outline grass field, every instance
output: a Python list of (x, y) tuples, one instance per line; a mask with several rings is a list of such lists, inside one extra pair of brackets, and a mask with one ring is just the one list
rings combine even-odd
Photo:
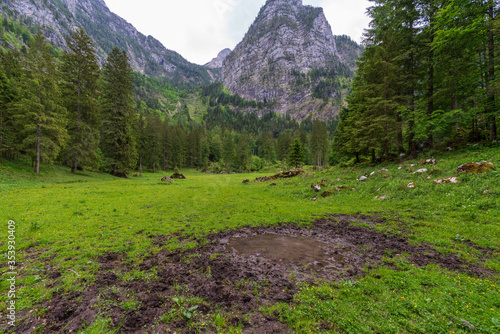
[[(309, 227), (317, 219), (332, 214), (341, 214), (380, 222), (370, 225), (354, 219), (349, 224), (392, 236), (403, 236), (411, 246), (426, 245), (444, 256), (451, 256), (482, 269), (477, 273), (469, 272), (466, 265), (455, 270), (433, 263), (422, 266), (412, 263), (409, 255), (387, 249), (386, 255), (375, 265), (363, 267), (360, 274), (341, 280), (297, 280), (292, 300), (270, 303), (265, 302), (266, 280), (246, 280), (243, 285), (254, 287), (252, 301), (257, 307), (246, 313), (240, 310), (240, 321), (234, 321), (230, 308), (217, 305), (181, 287), (183, 278), (179, 276), (170, 293), (161, 294), (163, 306), (154, 306), (163, 314), (141, 327), (144, 332), (242, 332), (251, 323), (252, 315), (258, 313), (261, 319), (271, 319), (298, 333), (500, 333), (500, 181), (498, 169), (482, 174), (460, 174), (458, 184), (435, 184), (432, 180), (455, 175), (456, 169), (461, 163), (486, 160), (500, 166), (500, 148), (475, 147), (436, 156), (437, 165), (418, 166), (418, 162), (432, 157), (426, 156), (399, 164), (361, 165), (316, 172), (306, 168), (306, 175), (275, 181), (277, 186), (270, 186), (270, 182), (241, 183), (244, 179), (273, 174), (278, 170), (270, 169), (252, 174), (213, 175), (191, 170), (180, 171), (188, 178), (171, 184), (159, 182), (160, 178), (171, 173), (144, 173), (142, 177), (122, 179), (99, 173), (81, 172), (73, 176), (66, 167), (43, 167), (41, 175), (32, 175), (30, 166), (20, 162), (5, 162), (0, 168), (0, 216), (3, 228), (0, 246), (3, 255), (0, 306), (3, 332), (66, 332), (68, 326), (82, 333), (111, 333), (125, 331), (118, 314), (137, 314), (146, 311), (145, 301), (140, 298), (138, 286), (162, 281), (161, 264), (144, 266), (148, 259), (159, 254), (179, 254), (184, 264), (204, 257), (203, 248), (214, 240), (211, 236), (219, 232), (251, 227), (276, 226), (281, 223)], [(16, 289), (17, 327), (7, 326), (6, 313), (9, 287), (7, 259), (9, 220), (15, 221), (17, 274)], [(57, 319), (58, 325), (51, 324), (51, 313), (57, 304), (71, 305), (85, 299), (83, 292), (89, 289), (95, 292), (95, 311), (88, 322), (75, 318), (75, 312)], [(99, 285), (106, 272), (116, 273), (116, 284)], [(341, 186), (349, 188), (325, 198), (320, 196), (323, 191)], [(116, 267), (106, 267), (104, 258), (111, 254)], [(325, 182), (322, 192), (316, 193), (310, 186)], [(225, 286), (241, 284), (228, 279), (220, 281)], [(428, 168), (427, 172), (414, 174), (419, 168)], [(406, 186), (411, 182), (417, 183), (413, 189)], [(364, 174), (368, 180), (357, 181)]]

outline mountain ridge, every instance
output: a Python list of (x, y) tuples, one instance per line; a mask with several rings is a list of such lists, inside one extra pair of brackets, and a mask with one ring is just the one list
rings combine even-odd
[(138, 31), (133, 25), (116, 14), (111, 12), (103, 0), (53, 0), (49, 1), (41, 0), (4, 0), (5, 5), (0, 8), (0, 13), (9, 18), (22, 18), (27, 24), (39, 26), (50, 43), (57, 47), (65, 48), (65, 36), (70, 35), (75, 28), (83, 28), (94, 42), (101, 65), (108, 54), (115, 46), (128, 51), (132, 67), (139, 72), (152, 76), (169, 78), (174, 82), (193, 85), (211, 82), (213, 76), (208, 68), (191, 63), (182, 57), (179, 53), (168, 49), (152, 36), (146, 36)]
[[(325, 119), (337, 116), (342, 106), (350, 84), (340, 78), (353, 79), (355, 67), (355, 60), (361, 53), (361, 46), (353, 47), (356, 43), (344, 36), (334, 36), (322, 8), (303, 5), (302, 0), (268, 0), (262, 8), (243, 39), (225, 60), (221, 72), (221, 80), (230, 91), (247, 99), (262, 102), (274, 101), (274, 111), (283, 114), (290, 114), (297, 119), (303, 119), (312, 115)], [(337, 44), (352, 46), (347, 50), (339, 48)], [(318, 75), (318, 69), (323, 75)]]

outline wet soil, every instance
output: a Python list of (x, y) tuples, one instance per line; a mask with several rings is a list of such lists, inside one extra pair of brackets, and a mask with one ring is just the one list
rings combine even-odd
[[(477, 276), (488, 276), (498, 274), (477, 264), (464, 262), (455, 255), (444, 255), (437, 252), (429, 245), (410, 246), (406, 237), (380, 233), (367, 226), (353, 226), (351, 222), (373, 225), (382, 220), (339, 215), (317, 220), (308, 228), (285, 224), (273, 227), (252, 227), (212, 234), (203, 238), (205, 245), (195, 249), (170, 252), (165, 246), (172, 236), (153, 236), (153, 245), (161, 247), (161, 252), (147, 255), (140, 263), (130, 264), (125, 254), (108, 253), (99, 258), (100, 270), (94, 282), (89, 282), (84, 292), (55, 292), (45, 307), (49, 310), (43, 318), (26, 317), (12, 332), (19, 333), (31, 333), (35, 327), (45, 324), (42, 333), (75, 333), (94, 321), (99, 313), (112, 319), (114, 327), (122, 333), (190, 333), (195, 331), (189, 327), (186, 319), (178, 317), (167, 323), (160, 322), (162, 315), (180, 309), (173, 297), (178, 296), (202, 298), (203, 302), (197, 302), (196, 319), (207, 324), (211, 313), (218, 312), (224, 314), (229, 323), (235, 325), (241, 324), (245, 333), (291, 333), (286, 324), (280, 322), (278, 318), (260, 313), (260, 307), (281, 302), (291, 303), (297, 291), (297, 281), (314, 282), (319, 279), (335, 281), (362, 276), (374, 267), (381, 266), (383, 257), (407, 254), (409, 260), (418, 267), (433, 263), (450, 270), (462, 272)], [(138, 270), (157, 274), (148, 279), (123, 281), (119, 276), (131, 270)], [(130, 311), (117, 301), (128, 300), (133, 294), (138, 306)], [(216, 333), (218, 328), (204, 326), (201, 332)], [(194, 305), (187, 302), (182, 306), (185, 310)], [(56, 283), (59, 276), (55, 274)]]

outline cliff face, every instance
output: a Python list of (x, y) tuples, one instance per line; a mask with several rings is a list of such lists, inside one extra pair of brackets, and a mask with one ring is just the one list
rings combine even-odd
[(210, 75), (206, 68), (190, 63), (177, 53), (167, 49), (155, 38), (141, 34), (129, 23), (109, 10), (103, 0), (3, 0), (0, 9), (0, 13), (9, 18), (22, 19), (24, 24), (41, 27), (44, 34), (55, 47), (65, 47), (65, 36), (69, 35), (76, 28), (82, 27), (95, 43), (100, 60), (104, 61), (107, 55), (115, 46), (127, 51), (134, 69), (148, 75), (167, 77), (178, 83), (205, 83), (210, 81)]
[[(342, 94), (345, 87), (328, 81), (339, 77), (352, 78), (355, 60), (361, 52), (361, 48), (351, 41), (358, 48), (353, 51), (340, 49), (338, 44), (345, 45), (345, 36), (339, 38), (333, 35), (322, 9), (303, 5), (301, 0), (268, 0), (266, 4), (262, 7), (258, 16), (243, 39), (223, 63), (221, 77), (223, 83), (230, 91), (247, 99), (265, 102), (274, 102), (273, 109), (278, 112), (290, 114), (297, 119), (302, 119), (312, 114), (322, 118), (333, 117), (342, 107)], [(328, 85), (327, 90), (321, 89)]]
[(222, 68), (223, 63), (224, 61), (231, 52), (231, 51), (228, 47), (220, 52), (219, 53), (217, 57), (212, 59), (209, 63), (205, 65), (207, 67), (213, 69), (217, 69)]

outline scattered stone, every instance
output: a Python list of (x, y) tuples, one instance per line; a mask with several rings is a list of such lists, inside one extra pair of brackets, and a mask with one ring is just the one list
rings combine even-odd
[(413, 189), (414, 187), (415, 189), (417, 185), (416, 184), (416, 183), (412, 182), (408, 184), (407, 187)]
[(241, 182), (243, 183), (248, 183), (251, 181), (248, 179), (246, 179)]
[(317, 201), (317, 197), (315, 197), (311, 200), (313, 201)]
[(434, 180), (433, 182), (436, 184), (448, 183), (452, 183), (454, 184), (459, 182), (457, 181), (461, 180), (457, 177), (446, 177), (448, 178), (438, 179)]
[(363, 177), (360, 177), (359, 181), (364, 181), (368, 179), (369, 178), (365, 176), (361, 176)]
[(174, 179), (186, 179), (186, 178), (183, 174), (179, 173), (175, 173), (169, 178)]
[(471, 162), (460, 165), (457, 170), (456, 173), (477, 173), (475, 174), (484, 173), (494, 169), (495, 168), (493, 164), (489, 162), (485, 161), (481, 162)]
[(276, 183), (272, 183), (268, 186), (277, 186), (277, 184)]
[(161, 181), (164, 182), (173, 183), (174, 181), (173, 179), (166, 176), (162, 178)]
[(404, 168), (401, 166), (397, 168), (399, 169), (397, 170), (402, 170)]
[(337, 182), (340, 182), (342, 180), (339, 178), (337, 178)]
[(436, 165), (436, 161), (433, 157), (432, 159), (428, 159), (423, 161), (418, 162), (418, 165), (424, 165), (429, 164)]
[(428, 172), (428, 169), (424, 168), (425, 169), (420, 169), (413, 173), (413, 174), (420, 173), (420, 174)]
[(475, 326), (473, 325), (469, 322), (463, 319), (460, 319), (461, 322), (470, 329), (472, 330), (475, 329)]
[(373, 176), (376, 172), (373, 172), (369, 174), (371, 175), (369, 176)]
[(333, 195), (333, 193), (329, 190), (326, 191), (321, 194), (321, 195), (323, 198), (328, 197)]
[(451, 147), (448, 147), (447, 149), (448, 151), (452, 151), (455, 150)]
[(485, 194), (490, 194), (493, 192), (490, 190), (486, 190), (482, 193)]
[(391, 198), (388, 196), (376, 196), (375, 199), (380, 200), (385, 200)]
[(321, 180), (321, 183), (326, 183), (330, 180), (328, 179), (325, 179)]
[(280, 178), (289, 178), (304, 174), (304, 170), (298, 168), (297, 169), (289, 171), (279, 173), (272, 176), (268, 176), (260, 177), (256, 178), (255, 181), (262, 182), (279, 179)]
[(321, 186), (317, 185), (311, 185), (311, 188), (317, 192), (319, 192), (321, 190)]
[(350, 189), (346, 186), (342, 185), (342, 186), (335, 187), (332, 189), (338, 192), (343, 190), (347, 190)]

